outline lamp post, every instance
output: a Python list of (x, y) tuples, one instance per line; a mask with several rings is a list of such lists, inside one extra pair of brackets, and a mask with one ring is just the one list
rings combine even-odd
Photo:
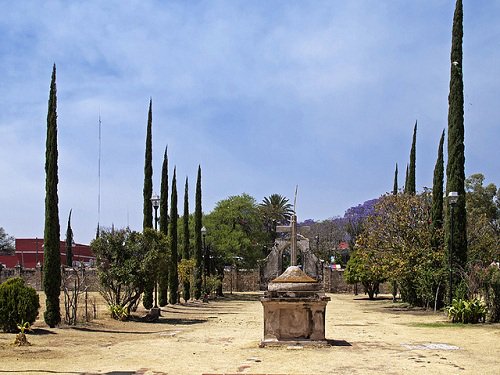
[(454, 192), (449, 192), (448, 197), (448, 202), (450, 206), (450, 246), (448, 250), (449, 252), (449, 283), (450, 287), (449, 294), (449, 305), (452, 306), (453, 292), (453, 259), (454, 237), (453, 239), (454, 233), (454, 208), (458, 200), (459, 195), (458, 192), (452, 191)]
[(206, 229), (204, 226), (201, 229), (202, 239), (203, 255), (204, 253), (203, 260), (204, 258), (203, 267), (203, 287), (205, 293), (206, 291), (206, 283), (207, 269), (206, 271), (207, 263), (207, 255), (205, 239), (207, 230)]
[[(158, 219), (157, 212), (160, 202), (160, 198), (157, 194), (153, 194), (151, 198), (151, 202), (154, 209), (154, 227), (155, 231), (157, 231), (157, 227)], [(158, 308), (157, 301), (157, 281), (155, 276), (154, 285), (154, 308)]]

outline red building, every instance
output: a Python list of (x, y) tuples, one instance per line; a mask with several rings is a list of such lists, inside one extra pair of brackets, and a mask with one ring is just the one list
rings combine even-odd
[[(35, 268), (37, 264), (43, 265), (43, 239), (36, 238), (34, 239), (15, 239), (15, 254), (10, 256), (5, 255), (0, 257), (0, 263), (4, 265), (7, 268), (12, 268), (20, 264), (24, 268)], [(77, 266), (83, 263), (88, 266), (92, 266), (95, 265), (95, 257), (91, 250), (90, 246), (81, 244), (74, 243), (72, 247), (73, 259), (73, 266)], [(61, 264), (66, 266), (66, 244), (64, 241), (60, 241), (60, 250)]]

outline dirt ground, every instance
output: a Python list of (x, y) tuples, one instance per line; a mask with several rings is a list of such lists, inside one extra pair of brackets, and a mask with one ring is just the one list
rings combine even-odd
[[(333, 294), (327, 308), (326, 335), (331, 345), (327, 347), (258, 347), (263, 333), (262, 306), (259, 301), (260, 293), (241, 293), (206, 303), (192, 303), (185, 305), (169, 306), (162, 309), (162, 317), (158, 323), (121, 322), (110, 319), (103, 304), (98, 306), (97, 318), (90, 323), (79, 325), (75, 328), (65, 327), (50, 329), (39, 319), (34, 325), (34, 333), (27, 335), (32, 347), (13, 347), (15, 334), (0, 333), (0, 373), (33, 374), (288, 374), (487, 374), (500, 374), (500, 325), (454, 325), (447, 323), (443, 314), (403, 309), (400, 304), (393, 304), (388, 298), (370, 301), (361, 296)], [(43, 316), (43, 306), (39, 314)]]

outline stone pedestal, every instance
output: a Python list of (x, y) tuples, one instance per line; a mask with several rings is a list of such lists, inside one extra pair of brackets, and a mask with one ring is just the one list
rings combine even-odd
[(325, 335), (325, 322), (326, 306), (330, 299), (320, 289), (320, 284), (306, 275), (297, 267), (289, 267), (286, 272), (268, 285), (268, 289), (261, 301), (264, 311), (264, 336), (260, 346), (273, 345), (287, 345), (304, 344), (323, 345), (328, 344)]
[(314, 301), (307, 299), (296, 298), (292, 300), (287, 300), (267, 299), (264, 297), (261, 301), (264, 308), (264, 337), (260, 346), (271, 344), (285, 344), (290, 345), (299, 343), (306, 344), (326, 344), (325, 331), (325, 318), (326, 306), (329, 299), (328, 297)]

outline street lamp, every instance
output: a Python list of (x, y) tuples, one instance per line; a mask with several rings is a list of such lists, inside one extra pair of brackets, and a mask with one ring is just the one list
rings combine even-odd
[(449, 297), (449, 305), (452, 306), (453, 292), (453, 257), (454, 237), (453, 239), (454, 231), (454, 208), (458, 200), (459, 195), (458, 192), (453, 191), (448, 193), (448, 202), (450, 206), (450, 237), (449, 258), (449, 282), (450, 286)]
[(203, 255), (204, 253), (203, 260), (204, 258), (203, 271), (203, 278), (204, 292), (206, 292), (206, 284), (207, 268), (206, 270), (207, 264), (207, 257), (206, 244), (205, 239), (207, 231), (204, 225), (201, 229), (202, 239)]
[(158, 220), (157, 211), (160, 204), (160, 198), (157, 194), (153, 194), (151, 198), (151, 202), (155, 212), (155, 219), (154, 217), (155, 225), (155, 230), (157, 230), (157, 224)]
[[(151, 202), (154, 209), (154, 228), (156, 232), (157, 230), (158, 217), (157, 214), (158, 208), (160, 204), (160, 198), (157, 194), (153, 194), (151, 198)], [(157, 281), (155, 277), (154, 286), (154, 308), (158, 308), (157, 301)]]

